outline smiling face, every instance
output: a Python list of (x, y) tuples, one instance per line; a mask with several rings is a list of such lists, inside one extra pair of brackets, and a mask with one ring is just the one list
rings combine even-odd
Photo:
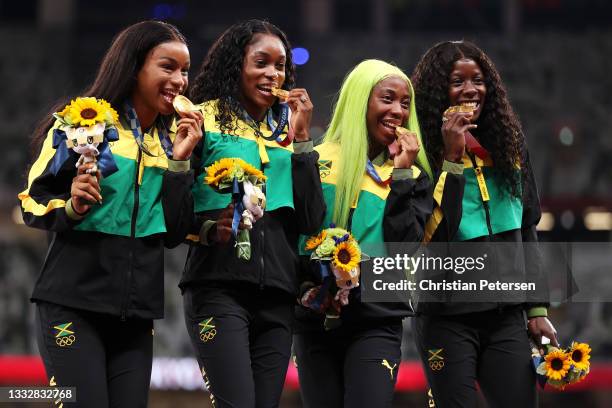
[(377, 145), (381, 147), (387, 146), (395, 141), (395, 128), (404, 124), (407, 120), (409, 116), (411, 97), (410, 90), (407, 82), (403, 79), (396, 76), (392, 76), (381, 81), (373, 88), (368, 101), (368, 107), (366, 117), (368, 134), (371, 145)]
[(182, 42), (176, 41), (161, 43), (149, 52), (142, 67), (137, 76), (137, 83), (132, 95), (132, 101), (143, 128), (149, 127), (153, 122), (158, 114), (168, 115), (174, 112), (172, 102), (175, 96), (182, 93), (188, 86), (188, 73), (190, 62), (188, 47)]
[(277, 99), (271, 92), (272, 87), (281, 87), (285, 80), (286, 50), (281, 40), (276, 35), (259, 33), (254, 35), (251, 42), (246, 46), (241, 75), (239, 99), (243, 106), (250, 116), (256, 120), (261, 120), (267, 111)]
[(474, 114), (471, 120), (473, 122), (477, 121), (482, 111), (485, 102), (486, 88), (484, 76), (480, 67), (473, 59), (460, 59), (455, 62), (449, 78), (449, 85), (448, 94), (451, 106), (466, 104), (475, 107)]

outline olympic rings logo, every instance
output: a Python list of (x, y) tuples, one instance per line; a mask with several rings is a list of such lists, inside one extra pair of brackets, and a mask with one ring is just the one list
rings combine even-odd
[(76, 340), (76, 337), (73, 335), (68, 335), (70, 336), (65, 336), (57, 338), (56, 339), (55, 341), (58, 346), (63, 347), (71, 346)]
[(442, 369), (444, 366), (444, 361), (442, 360), (438, 360), (434, 361), (430, 361), (429, 364), (430, 368), (434, 371), (438, 371)]
[(216, 329), (212, 329), (204, 333), (200, 334), (200, 338), (202, 342), (206, 342), (212, 340), (215, 336), (217, 332), (216, 333)]

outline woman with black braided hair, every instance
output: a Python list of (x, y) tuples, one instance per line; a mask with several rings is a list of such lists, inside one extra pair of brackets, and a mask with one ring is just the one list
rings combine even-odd
[[(414, 320), (416, 344), (437, 407), (470, 407), (476, 405), (476, 380), (490, 405), (497, 407), (527, 407), (536, 405), (535, 375), (530, 356), (529, 336), (539, 345), (544, 335), (557, 346), (556, 332), (547, 317), (546, 286), (542, 271), (532, 261), (538, 258), (536, 225), (541, 214), (535, 183), (520, 122), (509, 103), (506, 91), (498, 72), (489, 58), (475, 44), (461, 41), (440, 43), (428, 50), (417, 65), (412, 78), (418, 102), (417, 109), (424, 142), (437, 183), (434, 192), (435, 210), (426, 227), (425, 238), (431, 242), (470, 241), (507, 250), (506, 257), (520, 253), (521, 259), (512, 258), (512, 262), (498, 262), (486, 272), (498, 277), (519, 276), (537, 285), (538, 295), (525, 301), (492, 299), (475, 302), (431, 302), (418, 304), (418, 317)], [(455, 200), (448, 200), (448, 189), (455, 190)], [(439, 192), (445, 191), (444, 203)]]
[[(190, 94), (203, 114), (205, 133), (203, 143), (194, 152), (198, 160), (193, 194), (196, 219), (190, 235), (193, 240), (180, 286), (183, 290), (186, 323), (203, 375), (216, 407), (274, 407), (278, 405), (291, 352), (293, 309), (297, 292), (297, 235), (313, 233), (322, 223), (325, 210), (317, 164), (318, 156), (309, 137), (309, 127), (313, 107), (306, 90), (294, 88), (295, 68), (292, 63), (290, 46), (284, 33), (274, 25), (261, 20), (250, 20), (232, 26), (221, 35), (208, 52)], [(263, 217), (257, 220), (250, 231), (251, 254), (248, 260), (240, 259), (235, 255), (234, 240), (238, 223), (232, 228), (234, 213), (231, 194), (222, 194), (203, 183), (207, 169), (220, 159), (239, 158), (267, 176), (265, 192), (267, 203)], [(277, 97), (279, 89), (287, 103), (281, 103)]]

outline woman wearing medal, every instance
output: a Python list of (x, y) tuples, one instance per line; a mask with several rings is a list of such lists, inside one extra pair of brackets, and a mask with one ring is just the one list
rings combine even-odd
[[(379, 60), (366, 60), (355, 67), (347, 76), (341, 88), (323, 144), (315, 147), (320, 156), (320, 175), (327, 207), (326, 217), (319, 230), (327, 228), (332, 224), (349, 231), (351, 235), (364, 249), (384, 246), (384, 242), (422, 242), (426, 219), (432, 207), (427, 158), (421, 146), (419, 125), (416, 115), (414, 94), (409, 79), (399, 68)], [(348, 303), (340, 303), (326, 288), (319, 265), (303, 258), (299, 299), (301, 305), (296, 308), (297, 323), (294, 345), (304, 407), (390, 407), (401, 360), (402, 319), (412, 314), (410, 306), (398, 300), (387, 303), (362, 302), (362, 284), (349, 290)], [(340, 327), (324, 328), (323, 313), (334, 308), (339, 309)], [(369, 252), (369, 256), (387, 256), (384, 251), (378, 254)], [(304, 251), (306, 240), (304, 236), (299, 249)]]
[[(119, 33), (106, 53), (93, 83), (80, 95), (102, 99), (107, 102), (74, 107), (73, 117), (93, 120), (104, 109), (113, 112), (115, 128), (104, 135), (109, 139), (98, 145), (97, 172), (91, 163), (75, 167), (78, 156), (67, 150), (64, 129), (49, 114), (33, 136), (38, 155), (29, 172), (27, 189), (19, 194), (24, 220), (27, 225), (49, 231), (50, 243), (46, 259), (32, 296), (37, 308), (37, 338), (50, 386), (77, 387), (76, 403), (63, 402), (63, 406), (96, 407), (147, 407), (153, 348), (153, 319), (163, 318), (164, 247), (178, 246), (184, 237), (180, 215), (191, 211), (189, 198), (192, 176), (189, 171), (189, 155), (202, 136), (200, 113), (187, 113), (178, 122), (176, 133), (167, 131), (173, 113), (172, 98), (186, 90), (189, 54), (184, 36), (173, 25), (155, 21), (146, 21), (131, 26)], [(52, 112), (62, 111), (63, 103)]]
[[(272, 407), (278, 405), (290, 356), (294, 301), (297, 290), (297, 235), (311, 233), (321, 224), (325, 209), (317, 167), (318, 154), (314, 152), (309, 130), (313, 106), (305, 89), (293, 89), (295, 69), (291, 59), (291, 49), (284, 33), (274, 25), (259, 19), (236, 24), (225, 31), (210, 49), (189, 95), (203, 113), (205, 134), (203, 143), (193, 152), (198, 162), (193, 190), (195, 221), (189, 236), (192, 242), (181, 284), (183, 292), (186, 324), (211, 398), (218, 407)], [(234, 222), (232, 195), (219, 193), (204, 182), (206, 174), (217, 161), (237, 157), (266, 175), (265, 196), (267, 203), (263, 217), (257, 220), (250, 231), (251, 252), (249, 260), (238, 258), (234, 247), (237, 230), (246, 226)], [(278, 94), (286, 93), (286, 103), (282, 103), (273, 93)]]
[[(417, 350), (421, 357), (436, 407), (476, 407), (476, 381), (490, 405), (498, 407), (532, 407), (536, 406), (535, 371), (532, 365), (529, 335), (538, 345), (544, 335), (557, 347), (556, 332), (547, 317), (547, 281), (537, 262), (539, 258), (536, 227), (541, 214), (535, 181), (529, 160), (525, 138), (519, 121), (509, 103), (504, 85), (493, 63), (485, 53), (471, 42), (442, 42), (428, 50), (414, 69), (413, 82), (419, 103), (417, 110), (424, 140), (436, 178), (434, 215), (428, 221), (425, 233), (427, 242), (476, 242), (493, 250), (502, 246), (503, 259), (479, 274), (477, 278), (514, 277), (536, 283), (539, 293), (536, 297), (502, 300), (498, 298), (476, 302), (474, 293), (468, 302), (437, 302), (419, 303), (419, 314), (414, 320)], [(438, 190), (449, 194), (443, 200), (436, 194)], [(458, 254), (461, 247), (444, 244)], [(469, 279), (467, 272), (462, 278)]]

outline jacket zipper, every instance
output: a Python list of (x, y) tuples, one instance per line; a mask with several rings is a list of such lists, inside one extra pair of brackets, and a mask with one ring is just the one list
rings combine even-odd
[[(261, 241), (261, 246), (260, 267), (259, 286), (260, 290), (263, 290), (264, 288), (265, 269), (264, 268), (265, 264), (264, 257), (265, 253), (264, 248), (265, 244), (264, 235), (264, 226), (266, 225), (262, 225), (260, 237)], [(260, 220), (260, 222), (264, 220), (263, 216)]]
[[(258, 222), (262, 222), (261, 229), (260, 237), (261, 245), (260, 268), (259, 281), (259, 287), (260, 291), (263, 291), (265, 286), (264, 284), (265, 276), (265, 259), (264, 261), (265, 253), (265, 242), (264, 238), (265, 220), (265, 212), (264, 215)], [(259, 123), (256, 132), (258, 137), (264, 137), (259, 130)], [(264, 173), (264, 164), (261, 162), (260, 167), (261, 172)], [(267, 194), (266, 190), (266, 186), (264, 183), (263, 188), (263, 194)]]
[[(488, 202), (484, 198), (481, 191), (481, 199), (485, 213), (486, 220), (489, 237), (489, 242), (492, 242), (493, 234), (491, 225), (490, 210)], [(468, 155), (471, 161), (475, 172), (478, 178), (479, 172), (484, 181), (484, 175), (482, 175), (482, 168), (476, 166), (475, 158), (471, 155)], [(500, 313), (502, 312), (502, 305), (500, 302), (496, 302), (497, 304), (497, 312)], [(478, 179), (477, 182), (478, 184)], [(479, 189), (480, 191), (480, 186)]]
[[(139, 148), (138, 152), (135, 177), (134, 190), (134, 206), (132, 212), (130, 238), (135, 239), (136, 226), (139, 204), (139, 179), (140, 165), (142, 158), (142, 152)], [(130, 242), (129, 257), (129, 266), (127, 271), (124, 289), (124, 293), (121, 310), (121, 320), (126, 321), (127, 310), (129, 301), (129, 288), (132, 278), (133, 273), (134, 255), (132, 246), (132, 242)]]
[[(483, 207), (485, 211), (485, 214), (487, 226), (489, 237), (490, 238), (493, 236), (491, 223), (490, 212), (488, 201), (485, 201), (483, 197), (481, 191), (481, 193), (480, 197), (483, 204)], [(475, 159), (472, 155), (468, 155), (472, 163), (475, 172), (477, 177), (479, 172), (482, 172), (482, 169), (476, 165)], [(484, 176), (482, 176), (483, 178), (484, 180)], [(477, 182), (478, 184), (478, 179)]]

